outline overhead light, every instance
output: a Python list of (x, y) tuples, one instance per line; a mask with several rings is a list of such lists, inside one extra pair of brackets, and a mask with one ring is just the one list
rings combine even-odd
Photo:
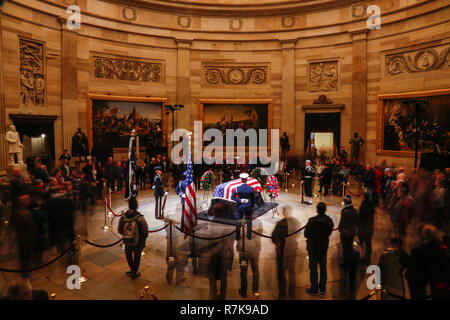
[(41, 134), (41, 137), (44, 138), (47, 136), (45, 134)]

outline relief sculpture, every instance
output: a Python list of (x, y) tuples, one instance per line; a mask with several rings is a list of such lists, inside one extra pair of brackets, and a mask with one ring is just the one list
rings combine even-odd
[(311, 62), (309, 76), (310, 74), (310, 92), (321, 91), (338, 91), (338, 61), (336, 60), (334, 61), (329, 61)]
[(45, 94), (44, 51), (44, 44), (26, 39), (19, 39), (20, 47), (20, 106), (28, 106), (45, 107)]

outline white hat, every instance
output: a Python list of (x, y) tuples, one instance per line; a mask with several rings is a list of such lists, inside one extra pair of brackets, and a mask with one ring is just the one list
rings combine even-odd
[(249, 176), (249, 174), (245, 173), (241, 173), (239, 177), (242, 179), (247, 179)]

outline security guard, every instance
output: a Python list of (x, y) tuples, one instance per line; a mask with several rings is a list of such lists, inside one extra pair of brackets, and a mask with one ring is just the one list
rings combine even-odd
[(311, 165), (311, 161), (310, 160), (306, 160), (306, 166), (304, 170), (303, 171), (303, 177), (304, 185), (305, 189), (306, 203), (310, 205), (312, 204), (312, 181), (316, 174), (315, 170), (314, 169)]
[(241, 219), (245, 216), (246, 221), (248, 229), (247, 234), (248, 239), (251, 239), (252, 225), (252, 215), (253, 205), (255, 201), (255, 196), (253, 188), (247, 185), (247, 180), (249, 176), (247, 173), (243, 173), (239, 176), (241, 179), (242, 185), (238, 186), (233, 192), (231, 198), (238, 203), (236, 211), (236, 239), (239, 240), (240, 238), (240, 233)]
[[(187, 186), (187, 180), (185, 179), (180, 181), (175, 189), (175, 191), (177, 194), (181, 199), (182, 210), (181, 215), (181, 227), (184, 231), (184, 213), (185, 197), (185, 193)], [(183, 174), (186, 178), (187, 174), (187, 171), (184, 171)]]
[(163, 184), (163, 180), (161, 175), (162, 171), (162, 170), (161, 166), (158, 166), (154, 168), (156, 174), (155, 175), (152, 188), (154, 190), (155, 202), (155, 218), (157, 219), (161, 219), (162, 205), (162, 198), (164, 195)]

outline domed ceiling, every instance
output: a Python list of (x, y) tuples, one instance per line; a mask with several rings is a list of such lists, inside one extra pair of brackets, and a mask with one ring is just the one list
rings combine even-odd
[(105, 1), (128, 5), (135, 7), (139, 7), (154, 11), (170, 12), (183, 14), (219, 16), (263, 16), (291, 14), (309, 11), (326, 10), (347, 5), (351, 3), (361, 2), (361, 0), (105, 0)]

